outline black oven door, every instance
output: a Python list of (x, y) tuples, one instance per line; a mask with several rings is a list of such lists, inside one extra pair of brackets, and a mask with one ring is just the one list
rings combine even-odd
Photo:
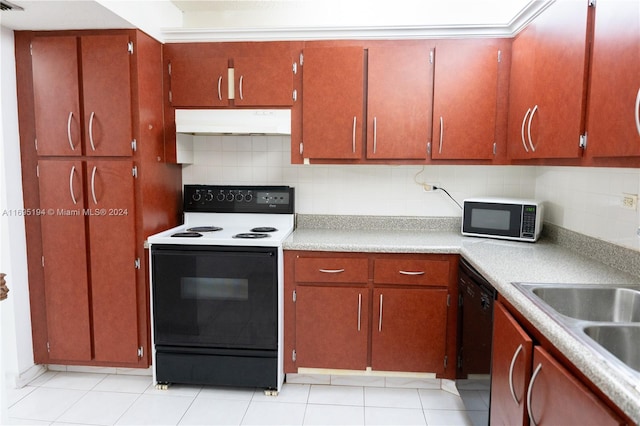
[(277, 302), (278, 282), (277, 248), (253, 247), (237, 247), (154, 245), (151, 250), (153, 312), (155, 345), (163, 345), (176, 347), (269, 350), (277, 350)]

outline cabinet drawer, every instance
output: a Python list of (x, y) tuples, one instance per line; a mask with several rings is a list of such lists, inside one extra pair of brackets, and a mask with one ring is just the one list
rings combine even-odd
[(415, 285), (438, 286), (447, 286), (449, 281), (449, 261), (443, 260), (401, 259), (376, 259), (374, 263), (374, 284), (394, 284)]
[(328, 282), (334, 283), (336, 282), (351, 283), (355, 282), (362, 283), (366, 283), (368, 279), (368, 259), (364, 258), (322, 258), (297, 258), (295, 265), (295, 282), (313, 282), (317, 283)]

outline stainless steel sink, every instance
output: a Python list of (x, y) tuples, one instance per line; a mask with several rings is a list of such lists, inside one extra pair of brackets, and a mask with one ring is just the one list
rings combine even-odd
[(615, 356), (626, 365), (640, 373), (640, 324), (635, 324), (625, 325), (617, 324), (615, 325), (597, 325), (584, 327), (584, 333)]
[(595, 287), (591, 286), (542, 286), (532, 288), (532, 292), (543, 301), (560, 314), (576, 319), (590, 321), (617, 322), (640, 322), (640, 291), (629, 288)]

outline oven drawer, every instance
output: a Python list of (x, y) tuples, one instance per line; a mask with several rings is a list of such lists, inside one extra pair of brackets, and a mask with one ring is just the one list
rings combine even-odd
[(295, 282), (306, 282), (323, 283), (327, 282), (332, 283), (366, 283), (368, 279), (368, 258), (318, 257), (297, 257), (295, 263)]
[(437, 286), (447, 287), (449, 281), (449, 269), (450, 265), (449, 261), (443, 260), (407, 259), (375, 259), (374, 264), (374, 284), (389, 284), (412, 285)]

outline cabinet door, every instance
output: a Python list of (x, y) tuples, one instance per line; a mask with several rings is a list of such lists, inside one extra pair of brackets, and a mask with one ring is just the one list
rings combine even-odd
[(38, 181), (40, 197), (40, 208), (47, 214), (41, 215), (41, 222), (44, 280), (49, 356), (51, 360), (79, 361), (88, 361), (92, 359), (91, 342), (91, 327), (85, 229), (83, 182), (83, 167), (81, 161), (40, 160), (38, 164), (39, 176)]
[(495, 303), (494, 308), (491, 383), (491, 401), (490, 424), (495, 425), (509, 425), (526, 424), (527, 417), (526, 408), (526, 393), (531, 373), (532, 351), (532, 340), (507, 311), (501, 303)]
[(129, 37), (125, 35), (100, 35), (98, 36), (82, 36), (81, 42), (83, 94), (86, 154), (90, 156), (128, 156), (132, 154), (131, 145), (133, 138), (130, 72), (130, 55), (128, 49)]
[(293, 60), (288, 57), (240, 57), (234, 58), (235, 92), (235, 105), (242, 106), (291, 106), (293, 102)]
[[(513, 68), (519, 67), (515, 63), (521, 56), (516, 51), (524, 46), (528, 54), (533, 53), (532, 73), (527, 72), (532, 84), (531, 97), (524, 101), (527, 109), (523, 112), (520, 106), (521, 101), (513, 98), (520, 92), (517, 88), (510, 96), (513, 111), (510, 115), (509, 132), (513, 158), (576, 158), (582, 155), (579, 144), (584, 125), (587, 58), (586, 36), (587, 32), (588, 4), (587, 0), (574, 1), (562, 0), (554, 3), (530, 24), (519, 37), (524, 37), (523, 43), (513, 44)], [(511, 91), (518, 82), (519, 73), (517, 73), (512, 78)], [(522, 153), (523, 144), (522, 139), (523, 133), (528, 152)]]
[(529, 386), (530, 417), (530, 424), (545, 425), (563, 425), (570, 421), (572, 424), (601, 426), (608, 425), (621, 425), (625, 423), (614, 413), (594, 394), (541, 347), (535, 346), (533, 358), (534, 371)]
[(372, 345), (371, 366), (373, 370), (390, 371), (430, 372), (440, 374), (444, 373), (444, 362), (446, 350), (447, 306), (447, 290), (378, 288), (374, 289), (372, 335)]
[(89, 226), (92, 304), (95, 357), (96, 361), (137, 362), (138, 334), (138, 306), (135, 267), (136, 251), (134, 201), (134, 179), (132, 175), (132, 161), (87, 161), (87, 178), (89, 189), (88, 204), (90, 209)]
[(587, 129), (588, 139), (587, 152), (596, 157), (640, 156), (640, 47), (640, 3), (626, 0), (604, 0), (597, 3), (595, 23), (595, 32), (590, 79), (591, 80)]
[[(369, 47), (368, 52), (367, 91), (367, 140), (366, 159), (425, 159), (427, 154), (427, 145), (430, 135), (432, 104), (433, 66), (430, 62), (431, 47), (421, 43), (420, 45), (399, 45), (392, 47)], [(307, 94), (305, 85), (305, 97)]]
[(33, 79), (36, 141), (34, 141), (39, 155), (47, 155), (82, 156), (82, 130), (81, 126), (77, 47), (76, 37), (71, 36), (55, 37), (34, 37), (32, 41), (32, 67)]
[(364, 50), (359, 47), (336, 47), (332, 48), (308, 48), (304, 50), (303, 80), (304, 94), (302, 102), (302, 116), (303, 157), (313, 159), (359, 159), (363, 156), (364, 80)]
[(365, 288), (337, 287), (298, 286), (296, 290), (296, 367), (330, 368), (364, 370), (367, 366), (368, 325), (369, 311), (369, 290)]
[(492, 159), (495, 139), (498, 73), (498, 54), (499, 48), (496, 42), (479, 40), (456, 40), (439, 42), (436, 49), (435, 68), (433, 130), (431, 157), (435, 159)]
[(211, 107), (228, 105), (228, 59), (225, 57), (199, 58), (175, 59), (170, 60), (171, 71), (170, 75), (171, 83), (171, 106), (176, 107)]

